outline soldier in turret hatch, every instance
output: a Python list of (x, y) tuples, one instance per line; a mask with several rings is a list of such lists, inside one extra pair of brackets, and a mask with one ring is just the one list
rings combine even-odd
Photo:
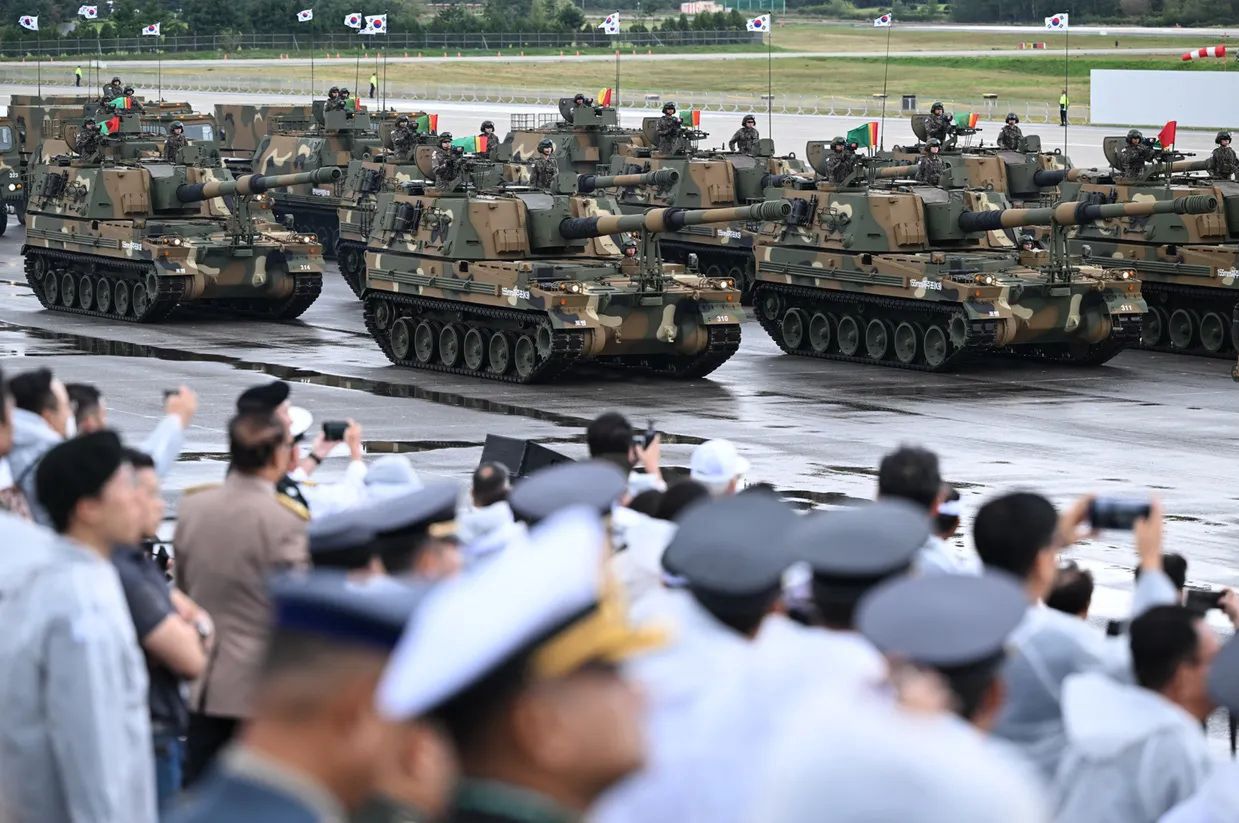
[(1023, 136), (1022, 131), (1018, 126), (1019, 118), (1014, 112), (1010, 112), (1006, 117), (1006, 123), (998, 135), (997, 142), (998, 147), (1005, 150), (1018, 151), (1021, 145)]
[(656, 133), (658, 152), (665, 154), (674, 153), (683, 125), (676, 112), (676, 103), (668, 101), (662, 108), (662, 116), (658, 121)]
[(101, 147), (102, 139), (98, 124), (92, 119), (87, 118), (82, 125), (74, 139), (74, 151), (84, 160), (94, 160), (97, 156)]
[(944, 105), (940, 102), (934, 102), (931, 107), (931, 112), (926, 122), (926, 128), (927, 138), (936, 138), (940, 141), (945, 141), (953, 124), (950, 116), (944, 112)]
[(1132, 128), (1127, 134), (1126, 143), (1118, 153), (1116, 160), (1116, 170), (1124, 177), (1135, 179), (1143, 179), (1145, 170), (1145, 164), (1155, 159), (1155, 151), (1151, 146), (1145, 143), (1141, 131)]
[(397, 119), (390, 136), (393, 150), (400, 159), (408, 159), (416, 145), (417, 133), (412, 126), (409, 116), (401, 115)]
[(457, 188), (463, 169), (462, 157), (452, 148), (452, 135), (448, 132), (439, 134), (439, 146), (433, 157), (433, 165), (435, 185), (440, 191), (450, 191)]
[(184, 127), (182, 121), (174, 121), (170, 126), (168, 137), (166, 138), (164, 150), (164, 158), (171, 162), (175, 162), (177, 158), (177, 154), (182, 147), (188, 145), (188, 141), (184, 135)]
[(485, 148), (476, 154), (488, 160), (493, 160), (498, 146), (498, 141), (495, 134), (495, 127), (493, 121), (489, 120), (485, 120), (481, 123), (479, 135), (485, 138)]
[(730, 150), (749, 155), (753, 154), (760, 137), (759, 131), (755, 127), (756, 121), (754, 115), (747, 115), (743, 118), (741, 128), (734, 133), (728, 143)]
[(945, 164), (940, 155), (941, 142), (937, 137), (928, 139), (923, 154), (918, 163), (915, 179), (919, 182), (934, 186), (940, 185), (941, 177), (945, 170)]
[(329, 90), (328, 96), (324, 108), (325, 111), (343, 110), (343, 103), (340, 98), (340, 91), (339, 87), (332, 86)]
[(114, 76), (109, 83), (103, 87), (103, 101), (108, 102), (123, 95), (124, 87), (119, 76)]
[(1239, 158), (1231, 147), (1231, 135), (1229, 131), (1218, 131), (1215, 140), (1217, 147), (1213, 151), (1210, 159), (1209, 172), (1214, 178), (1232, 179), (1239, 169)]
[(552, 188), (558, 175), (558, 163), (554, 160), (553, 155), (555, 148), (554, 142), (548, 138), (544, 138), (538, 145), (539, 156), (531, 163), (531, 187), (550, 190)]
[(825, 163), (825, 177), (831, 182), (839, 184), (845, 181), (854, 171), (856, 163), (856, 156), (847, 151), (847, 146), (843, 137), (835, 136), (830, 145), (830, 154)]

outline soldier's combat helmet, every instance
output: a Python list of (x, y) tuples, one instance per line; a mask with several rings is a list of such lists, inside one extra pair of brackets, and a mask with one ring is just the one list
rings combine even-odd
[(1127, 134), (1126, 138), (1129, 143), (1134, 140), (1138, 141), (1143, 140), (1142, 132), (1137, 129), (1131, 129)]
[(676, 111), (676, 104), (672, 101), (668, 101), (662, 108), (662, 112), (666, 113), (669, 111), (673, 112)]
[(548, 149), (554, 149), (554, 142), (548, 138), (543, 138), (538, 144), (537, 148), (539, 153), (541, 153)]
[(1019, 118), (1015, 112), (1009, 112), (1005, 118), (1005, 122), (1009, 123), (1013, 122), (1017, 123), (1019, 122)]
[(494, 125), (493, 121), (489, 120), (484, 120), (481, 124), (480, 129), (483, 133), (488, 129), (494, 129)]
[(346, 87), (341, 87), (339, 91), (341, 96), (346, 97), (350, 95), (350, 90)]
[(87, 128), (93, 128), (98, 126), (97, 122), (92, 118), (84, 118), (83, 126)]
[(446, 142), (450, 143), (453, 139), (452, 133), (448, 132), (441, 132), (438, 136), (438, 141), (440, 145)]
[(178, 120), (179, 121), (174, 121), (170, 124), (169, 129), (171, 131), (184, 130), (184, 126), (182, 122)]
[(753, 114), (743, 116), (745, 117), (742, 120), (742, 126), (746, 126), (750, 124), (756, 125), (756, 120)]
[(1215, 138), (1215, 143), (1220, 144), (1224, 140), (1231, 141), (1232, 137), (1230, 132), (1224, 130), (1218, 132)]
[(941, 148), (941, 140), (935, 137), (929, 139), (926, 144), (927, 151)]
[(126, 96), (132, 96), (135, 92), (133, 87), (128, 86), (123, 89), (123, 94)]
[(116, 76), (114, 76), (111, 81), (111, 83), (119, 85), (122, 82), (120, 77)]
[(410, 121), (409, 117), (405, 115), (402, 115), (397, 118), (396, 123), (397, 126), (408, 125)]
[(835, 136), (831, 142), (830, 147), (832, 151), (841, 152), (846, 148), (846, 142), (842, 136)]
[(935, 101), (932, 105), (930, 110), (931, 114), (940, 111), (944, 111), (944, 104), (939, 101)]
[(339, 87), (334, 86), (329, 89), (328, 96), (337, 96), (340, 91)]

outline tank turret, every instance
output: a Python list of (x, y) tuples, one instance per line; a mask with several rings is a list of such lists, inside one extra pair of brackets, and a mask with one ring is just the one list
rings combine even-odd
[(250, 174), (234, 180), (185, 184), (176, 188), (176, 199), (182, 203), (192, 203), (217, 197), (236, 195), (251, 195), (260, 194), (270, 189), (283, 188), (297, 185), (333, 182), (343, 176), (339, 167), (330, 167), (302, 173), (278, 175), (264, 175)]
[(578, 239), (638, 231), (656, 232), (675, 231), (687, 226), (738, 221), (769, 221), (784, 219), (791, 212), (791, 204), (782, 200), (730, 208), (691, 210), (675, 208), (652, 209), (640, 215), (611, 215), (565, 219), (559, 226), (559, 234), (566, 239)]
[(577, 193), (587, 194), (599, 189), (629, 187), (650, 185), (648, 186), (666, 187), (674, 185), (679, 179), (679, 173), (674, 169), (666, 168), (644, 173), (609, 175), (610, 176), (584, 174), (577, 177)]

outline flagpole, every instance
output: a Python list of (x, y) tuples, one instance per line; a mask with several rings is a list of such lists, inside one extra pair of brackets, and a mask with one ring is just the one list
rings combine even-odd
[(768, 118), (767, 135), (773, 139), (772, 114), (773, 99), (772, 82), (772, 52), (773, 30), (773, 14), (771, 14), (771, 22), (770, 29), (767, 35), (768, 71), (767, 112)]
[(315, 19), (311, 17), (310, 37), (311, 63), (311, 102), (313, 102), (316, 93), (315, 84), (315, 51), (316, 47), (315, 38)]
[(41, 99), (41, 30), (36, 29), (37, 55), (37, 94)]
[(162, 61), (162, 51), (160, 47), (162, 36), (161, 32), (157, 37), (156, 41), (157, 61), (157, 88), (158, 100), (162, 103), (162, 75), (161, 71)]
[[(1066, 13), (1067, 19), (1067, 25), (1065, 30), (1064, 49), (1064, 89), (1063, 93), (1069, 102), (1069, 34), (1070, 30), (1069, 13), (1069, 8)], [(1067, 157), (1067, 132), (1068, 118), (1064, 115), (1063, 120), (1063, 156)]]
[(617, 113), (619, 109), (620, 81), (620, 68), (621, 50), (617, 37), (615, 45), (615, 103), (614, 103)]
[(889, 73), (889, 62), (891, 31), (893, 28), (893, 10), (890, 23), (887, 27), (886, 50), (882, 98), (881, 120), (880, 133), (880, 151), (884, 151), (885, 125), (885, 114), (887, 102), (888, 79)]

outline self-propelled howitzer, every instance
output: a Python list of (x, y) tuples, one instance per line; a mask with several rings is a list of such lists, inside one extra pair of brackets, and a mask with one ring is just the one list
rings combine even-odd
[(1239, 304), (1239, 183), (1198, 174), (1209, 170), (1210, 160), (1181, 160), (1146, 164), (1138, 178), (1111, 172), (1099, 172), (1077, 183), (1065, 183), (1062, 189), (1076, 199), (1092, 198), (1102, 203), (1163, 202), (1197, 194), (1214, 198), (1217, 206), (1204, 213), (1161, 212), (1120, 217), (1079, 226), (1068, 234), (1069, 249), (1087, 264), (1135, 270), (1150, 310), (1145, 314), (1141, 347), (1184, 354), (1232, 358), (1239, 347), (1239, 333), (1231, 323)]
[(321, 292), (322, 248), (314, 236), (300, 234), (269, 220), (265, 190), (338, 178), (337, 168), (268, 178), (252, 175), (235, 180), (223, 166), (186, 165), (155, 159), (92, 162), (60, 157), (42, 161), (33, 170), (28, 230), (22, 250), (28, 282), (45, 308), (140, 322), (155, 322), (186, 304), (275, 319), (296, 318)]
[[(791, 217), (782, 224), (767, 224), (759, 238), (757, 310), (764, 329), (789, 353), (938, 371), (957, 364), (967, 352), (998, 351), (1070, 363), (1099, 364), (1138, 341), (1145, 304), (1130, 271), (1076, 265), (1062, 253), (1062, 226), (1136, 210), (1135, 204), (1097, 207), (1088, 203), (1063, 203), (1049, 209), (1010, 209), (1000, 193), (918, 187), (890, 190), (786, 191), (793, 204)], [(1052, 234), (1058, 249), (1040, 266), (1023, 265), (1007, 228), (1028, 225), (1058, 226)], [(1210, 207), (1208, 200), (1192, 200), (1153, 208), (1191, 210)]]
[[(703, 377), (727, 360), (739, 346), (742, 311), (734, 282), (659, 261), (653, 233), (684, 225), (740, 219), (777, 220), (790, 208), (781, 202), (706, 211), (655, 209), (645, 215), (621, 216), (613, 198), (529, 191), (443, 194), (428, 189), (422, 193), (387, 195), (380, 199), (366, 257), (367, 281), (363, 294), (367, 327), (390, 359), (399, 365), (516, 382), (548, 381), (585, 362), (629, 368), (680, 378)], [(632, 231), (641, 235), (637, 244), (623, 236)]]

